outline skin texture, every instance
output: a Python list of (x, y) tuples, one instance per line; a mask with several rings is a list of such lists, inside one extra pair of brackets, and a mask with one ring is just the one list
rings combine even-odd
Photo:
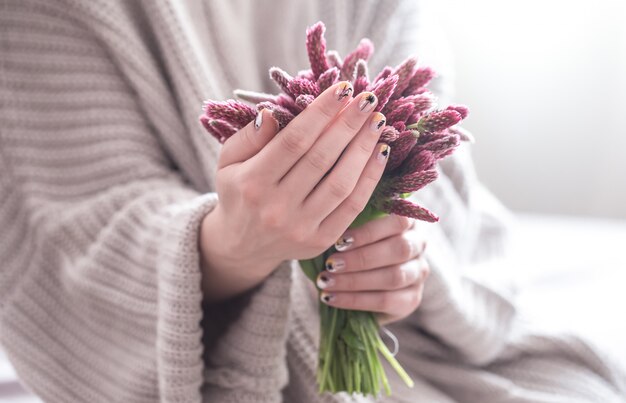
[[(312, 258), (320, 254), (336, 241), (365, 206), (384, 170), (387, 158), (381, 157), (385, 145), (377, 142), (384, 127), (383, 114), (373, 111), (377, 101), (372, 93), (362, 93), (352, 98), (350, 83), (342, 82), (332, 86), (317, 98), (285, 128), (278, 133), (278, 125), (268, 110), (264, 110), (260, 125), (252, 122), (225, 142), (220, 154), (216, 181), (219, 204), (203, 219), (199, 242), (203, 272), (203, 291), (208, 302), (219, 302), (240, 294), (258, 285), (284, 260)], [(331, 304), (348, 308), (373, 310), (381, 313), (382, 322), (403, 316), (410, 307), (416, 309), (423, 284), (423, 262), (417, 259), (423, 243), (403, 234), (409, 231), (409, 221), (401, 217), (391, 216), (351, 231), (355, 239), (353, 246), (341, 254), (348, 262), (345, 273), (332, 273), (340, 286), (352, 280), (351, 288), (332, 293)], [(374, 269), (385, 270), (393, 277), (399, 266), (409, 275), (403, 276), (407, 281), (395, 281), (393, 285), (381, 283), (387, 291), (375, 291), (366, 276), (375, 273)], [(374, 268), (356, 263), (362, 254), (376, 255)]]

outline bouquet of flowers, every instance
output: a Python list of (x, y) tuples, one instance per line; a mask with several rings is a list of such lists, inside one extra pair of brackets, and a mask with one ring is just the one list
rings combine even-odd
[[(385, 114), (387, 122), (379, 141), (387, 143), (392, 150), (383, 175), (364, 210), (359, 214), (349, 228), (355, 227), (387, 214), (396, 214), (434, 223), (439, 219), (433, 212), (406, 199), (410, 195), (437, 179), (436, 162), (451, 154), (461, 141), (474, 141), (468, 133), (456, 125), (469, 114), (466, 106), (454, 105), (435, 110), (434, 96), (426, 87), (435, 74), (431, 68), (418, 66), (415, 58), (409, 58), (396, 67), (386, 67), (371, 80), (367, 62), (375, 48), (369, 39), (362, 39), (356, 48), (343, 59), (334, 51), (327, 51), (324, 36), (325, 27), (320, 21), (306, 30), (306, 46), (311, 67), (292, 76), (278, 67), (272, 67), (269, 73), (282, 92), (276, 95), (239, 90), (234, 91), (238, 98), (251, 104), (236, 100), (205, 102), (201, 122), (207, 131), (222, 143), (255, 118), (262, 109), (270, 108), (281, 129), (308, 106), (321, 92), (340, 80), (349, 80), (353, 85), (355, 95), (365, 91), (373, 92), (379, 101), (375, 110)], [(344, 391), (378, 395), (383, 386), (387, 395), (392, 394), (378, 354), (382, 355), (409, 387), (414, 383), (383, 342), (379, 334), (379, 325), (371, 312), (345, 310), (319, 304), (321, 327), (317, 379), (320, 393)], [(315, 259), (301, 260), (300, 264), (307, 277), (315, 283), (318, 274), (325, 269), (324, 262), (335, 250), (341, 250), (342, 239)]]

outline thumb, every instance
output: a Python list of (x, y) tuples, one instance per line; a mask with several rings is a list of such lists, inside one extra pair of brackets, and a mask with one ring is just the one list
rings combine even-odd
[(278, 131), (279, 127), (278, 123), (273, 116), (273, 112), (268, 109), (263, 109), (257, 113), (256, 119), (237, 132), (225, 141), (221, 150), (218, 165), (218, 169), (235, 163), (244, 162), (255, 155), (275, 136)]

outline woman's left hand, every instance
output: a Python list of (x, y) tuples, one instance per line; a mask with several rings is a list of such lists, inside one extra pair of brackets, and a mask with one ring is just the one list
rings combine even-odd
[(415, 311), (421, 302), (425, 280), (429, 274), (430, 268), (422, 257), (426, 242), (414, 228), (414, 220), (402, 216), (390, 215), (369, 222), (355, 229), (349, 229), (335, 245), (337, 252), (332, 254), (326, 261), (326, 269), (317, 276), (317, 286), (324, 291), (320, 295), (322, 302), (337, 308), (375, 312), (379, 323), (383, 325), (403, 319)]

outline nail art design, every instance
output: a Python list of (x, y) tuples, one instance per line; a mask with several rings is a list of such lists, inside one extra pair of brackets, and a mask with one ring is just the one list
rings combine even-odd
[(345, 263), (343, 259), (331, 257), (330, 257), (326, 260), (325, 265), (325, 269), (330, 272), (334, 272), (343, 270), (345, 267)]
[(346, 250), (350, 248), (354, 242), (354, 238), (352, 236), (344, 234), (342, 237), (335, 242), (335, 248), (336, 250), (341, 252)]
[(327, 288), (333, 285), (334, 283), (334, 279), (327, 275), (322, 273), (318, 278), (316, 282), (318, 288), (323, 289)]
[(366, 92), (365, 94), (364, 92), (359, 103), (359, 109), (363, 112), (368, 112), (372, 110), (377, 100), (376, 96), (372, 93), (370, 92)]
[(387, 160), (388, 157), (390, 152), (390, 148), (389, 145), (385, 144), (381, 144), (379, 147), (379, 151), (377, 157), (377, 159), (383, 162)]
[(353, 89), (352, 85), (348, 82), (342, 82), (337, 88), (335, 92), (338, 101), (342, 101), (345, 98), (351, 95), (353, 91)]
[(325, 303), (329, 303), (333, 301), (334, 297), (334, 295), (330, 293), (324, 292), (323, 291), (320, 295), (320, 297), (321, 301)]
[(263, 121), (263, 110), (261, 110), (257, 112), (257, 115), (255, 119), (254, 126), (256, 130), (259, 130), (261, 128)]
[(371, 122), (370, 126), (371, 130), (377, 131), (381, 129), (384, 125), (386, 121), (386, 119), (384, 115), (380, 113), (377, 112)]

